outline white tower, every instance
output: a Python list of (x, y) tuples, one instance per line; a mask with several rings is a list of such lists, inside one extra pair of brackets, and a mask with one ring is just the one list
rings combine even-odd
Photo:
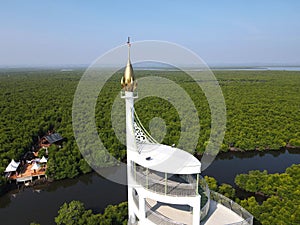
[(121, 84), (122, 86), (123, 92), (121, 92), (121, 97), (125, 99), (126, 105), (126, 135), (127, 157), (127, 167), (128, 199), (128, 211), (129, 219), (133, 224), (135, 221), (135, 216), (134, 211), (132, 206), (134, 204), (132, 195), (133, 189), (133, 183), (130, 175), (131, 173), (131, 169), (130, 165), (131, 160), (131, 156), (130, 152), (136, 151), (135, 137), (133, 123), (134, 125), (134, 98), (137, 98), (137, 94), (135, 95), (134, 91), (136, 87), (136, 83), (130, 59), (130, 49), (131, 45), (130, 43), (130, 39), (128, 36), (127, 46), (128, 44), (128, 59), (124, 74), (121, 80)]
[[(207, 225), (222, 224), (229, 224), (239, 222), (242, 224), (252, 224), (253, 219), (252, 215), (232, 201), (221, 195), (214, 192), (210, 192), (204, 180), (200, 179), (201, 165), (199, 160), (189, 153), (177, 148), (157, 143), (148, 133), (141, 124), (134, 110), (134, 99), (138, 97), (136, 90), (136, 83), (130, 59), (130, 49), (131, 45), (128, 37), (128, 59), (124, 74), (121, 80), (122, 88), (121, 97), (125, 99), (126, 105), (126, 129), (127, 163), (128, 197), (128, 224), (151, 225), (159, 224), (174, 225), (196, 225), (203, 224)], [(238, 215), (226, 206), (234, 203), (234, 207), (238, 208), (242, 215)], [(219, 203), (220, 199), (228, 204), (225, 206)], [(249, 221), (243, 220), (245, 215), (250, 217)], [(211, 200), (211, 196), (216, 199)]]

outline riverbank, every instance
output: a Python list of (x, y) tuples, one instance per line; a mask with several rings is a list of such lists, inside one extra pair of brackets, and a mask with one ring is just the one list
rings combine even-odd
[[(216, 156), (216, 160), (222, 160), (238, 158), (239, 159), (245, 159), (254, 157), (258, 154), (261, 158), (262, 157), (269, 154), (275, 157), (279, 156), (281, 154), (285, 154), (286, 152), (289, 154), (295, 154), (300, 155), (300, 147), (292, 147), (288, 148), (283, 148), (276, 150), (269, 150), (261, 151), (255, 150), (235, 151), (221, 152)], [(7, 183), (7, 184), (2, 187), (4, 188), (1, 188), (0, 197), (11, 191), (17, 190), (23, 188), (24, 184)], [(66, 180), (69, 180), (69, 178), (66, 179), (56, 180), (53, 179), (48, 177), (47, 179), (35, 180), (34, 182), (30, 183), (29, 187), (33, 187), (38, 188), (35, 186), (40, 185), (47, 185), (52, 183), (59, 182)], [(209, 176), (216, 177), (216, 178), (219, 182), (223, 182), (223, 181), (222, 177), (219, 177), (218, 174), (219, 163), (218, 161), (217, 165), (213, 164), (212, 167), (216, 167), (216, 169), (211, 169), (209, 168), (205, 171), (202, 173), (205, 175), (209, 174)], [(231, 180), (226, 182), (230, 184), (231, 185), (235, 187), (235, 183)], [(200, 161), (201, 159), (202, 155), (196, 155), (196, 156)], [(83, 174), (81, 174), (74, 178), (72, 179), (77, 179), (81, 176), (83, 176)], [(96, 173), (94, 172), (89, 172), (92, 173)], [(297, 163), (300, 163), (300, 159), (299, 162)]]
[(246, 173), (251, 170), (266, 170), (270, 173), (277, 173), (284, 172), (286, 168), (294, 164), (300, 164), (300, 149), (279, 149), (281, 150), (257, 151), (233, 152), (220, 152), (216, 157), (216, 158), (208, 168), (202, 172), (202, 176), (206, 175), (214, 177), (221, 183), (227, 183), (233, 186), (235, 185), (234, 181), (235, 175), (240, 174)]
[(233, 152), (242, 152), (257, 151), (261, 152), (268, 151), (277, 151), (285, 149), (298, 150), (300, 150), (300, 146), (295, 146), (288, 143), (286, 146), (283, 146), (278, 149), (271, 149), (268, 147), (267, 147), (263, 149), (257, 148), (250, 150), (246, 150), (234, 147), (230, 147), (228, 150), (228, 151)]
[[(31, 188), (26, 188), (18, 192), (18, 190), (12, 191), (0, 197), (0, 216), (3, 222), (9, 221), (5, 225), (28, 224), (33, 221), (36, 221), (43, 225), (54, 225), (53, 219), (57, 214), (59, 207), (65, 202), (69, 202), (73, 200), (78, 200), (84, 202), (86, 208), (92, 209), (96, 213), (100, 213), (110, 204), (117, 204), (127, 200), (127, 187), (123, 185), (117, 184), (109, 181), (94, 172), (71, 179), (60, 180)], [(219, 184), (226, 183), (234, 186), (234, 179), (237, 174), (247, 173), (251, 170), (266, 170), (270, 173), (284, 172), (286, 168), (294, 164), (300, 163), (300, 151), (294, 151), (283, 150), (279, 151), (259, 152), (229, 152), (219, 154), (210, 166), (206, 170), (202, 172), (202, 176), (209, 175), (207, 176), (215, 177)], [(39, 206), (33, 210), (34, 206)], [(18, 217), (14, 216), (18, 213)]]

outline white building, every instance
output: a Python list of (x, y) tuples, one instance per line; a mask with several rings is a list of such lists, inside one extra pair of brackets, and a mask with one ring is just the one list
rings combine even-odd
[(205, 181), (200, 175), (201, 171), (201, 164), (199, 160), (189, 153), (180, 149), (174, 147), (163, 145), (158, 143), (149, 135), (140, 122), (134, 110), (134, 99), (138, 97), (135, 91), (136, 84), (130, 59), (130, 44), (128, 40), (128, 61), (126, 66), (124, 75), (121, 80), (123, 88), (121, 95), (126, 101), (126, 128), (127, 162), (128, 194), (128, 206), (129, 224), (152, 225), (156, 224), (169, 225), (177, 224), (197, 225), (201, 224), (210, 225), (235, 224), (252, 225), (253, 221), (253, 216), (248, 212), (236, 203), (222, 195), (209, 190)]

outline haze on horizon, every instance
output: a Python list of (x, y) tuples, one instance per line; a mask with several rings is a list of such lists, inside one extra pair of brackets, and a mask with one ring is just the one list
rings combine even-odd
[(278, 1), (202, 1), (161, 1), (157, 0), (149, 1), (57, 1), (22, 0), (17, 1), (1, 1), (0, 14), (1, 37), (0, 48), (0, 66), (6, 66), (21, 65), (25, 66), (78, 65), (88, 65), (107, 51), (126, 42), (127, 36), (132, 36), (132, 41), (149, 40), (160, 40), (174, 42), (190, 49), (195, 52), (209, 65), (261, 65), (265, 64), (300, 65), (300, 2), (296, 0)]

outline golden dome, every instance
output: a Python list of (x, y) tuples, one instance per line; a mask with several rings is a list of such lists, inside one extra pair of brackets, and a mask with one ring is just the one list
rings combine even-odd
[(134, 91), (136, 87), (136, 83), (134, 75), (133, 68), (131, 64), (130, 57), (130, 48), (131, 46), (129, 38), (127, 43), (128, 47), (128, 59), (126, 67), (124, 72), (124, 76), (121, 79), (121, 83), (122, 87), (125, 91), (129, 91), (133, 92)]

